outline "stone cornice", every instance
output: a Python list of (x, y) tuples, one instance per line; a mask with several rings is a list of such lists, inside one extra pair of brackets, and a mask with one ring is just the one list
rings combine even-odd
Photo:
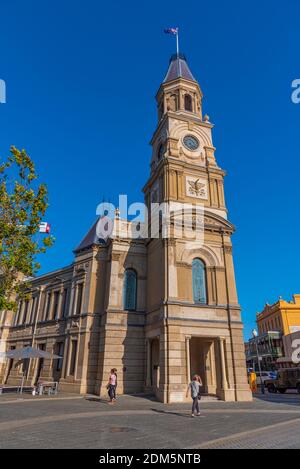
[(132, 314), (143, 315), (143, 317), (146, 313), (146, 311), (142, 310), (136, 311), (138, 310), (126, 310), (119, 308), (109, 308), (104, 312), (109, 313), (117, 313)]
[[(74, 266), (74, 264), (73, 262), (70, 266), (64, 267), (51, 272), (40, 275), (34, 278), (31, 278), (29, 282), (32, 286), (33, 287), (35, 287), (35, 284), (45, 280), (48, 278), (50, 279), (54, 277), (55, 278), (59, 276), (57, 275), (61, 275), (69, 273), (72, 274)], [(64, 280), (66, 281), (69, 279), (67, 278)]]
[(217, 304), (219, 305), (211, 304), (197, 304), (195, 303), (182, 300), (176, 300), (172, 299), (174, 300), (169, 300), (163, 303), (165, 305), (174, 305), (186, 307), (190, 307), (202, 309), (219, 309), (228, 311), (228, 309), (231, 310), (241, 311), (241, 309), (240, 305), (236, 304)]
[(199, 84), (197, 81), (191, 80), (188, 79), (181, 76), (177, 77), (172, 80), (165, 82), (161, 83), (155, 96), (156, 100), (158, 100), (160, 96), (164, 91), (166, 88), (168, 91), (169, 87), (171, 89), (175, 87), (180, 87), (181, 85), (189, 87), (192, 89), (198, 88), (196, 89), (200, 92), (201, 98), (203, 98), (203, 94)]

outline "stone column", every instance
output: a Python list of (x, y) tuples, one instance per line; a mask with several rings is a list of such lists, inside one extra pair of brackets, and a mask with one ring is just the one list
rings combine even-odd
[(222, 389), (225, 390), (223, 391), (228, 390), (228, 385), (226, 373), (225, 357), (224, 346), (224, 338), (218, 338), (220, 351), (220, 363), (221, 367), (222, 383)]
[(70, 336), (68, 335), (65, 339), (63, 353), (63, 360), (61, 374), (61, 378), (64, 379), (67, 377), (68, 366), (69, 356), (69, 352)]
[(157, 368), (157, 383), (156, 385), (158, 390), (160, 387), (160, 365), (158, 365)]
[(210, 393), (214, 393), (215, 391), (215, 387), (213, 381), (212, 359), (211, 352), (212, 346), (212, 342), (210, 341), (204, 341), (203, 346), (203, 358), (205, 373), (205, 392)]
[(186, 373), (187, 384), (189, 384), (189, 383), (191, 379), (190, 362), (190, 341), (191, 337), (190, 336), (186, 336)]
[(151, 385), (151, 341), (150, 339), (146, 339), (146, 387), (150, 387)]
[(60, 289), (59, 296), (59, 298), (57, 308), (57, 316), (56, 318), (57, 320), (62, 318), (62, 305), (64, 289), (64, 285), (62, 285)]
[(169, 298), (177, 298), (178, 296), (177, 285), (177, 277), (176, 256), (176, 245), (174, 240), (169, 240), (169, 245), (168, 260), (169, 264), (168, 271), (169, 275), (168, 276), (168, 282)]
[(76, 300), (76, 283), (73, 279), (71, 286), (71, 290), (69, 300), (69, 308), (68, 312), (67, 317), (71, 316), (75, 314)]
[(223, 181), (221, 180), (217, 180), (217, 187), (218, 193), (219, 205), (222, 207), (226, 206), (225, 205), (224, 197), (223, 186)]
[(119, 277), (119, 269), (120, 253), (118, 252), (112, 252), (111, 255), (111, 277), (109, 293), (109, 303), (108, 308), (113, 307), (120, 307), (122, 303), (122, 294), (119, 292), (122, 291), (121, 283)]
[(181, 89), (179, 89), (178, 96), (178, 110), (181, 110), (182, 108), (182, 93)]

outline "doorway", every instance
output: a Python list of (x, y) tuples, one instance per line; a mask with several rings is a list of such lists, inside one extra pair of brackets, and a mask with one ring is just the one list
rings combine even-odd
[(192, 337), (190, 341), (190, 379), (196, 374), (200, 375), (203, 384), (200, 390), (201, 394), (217, 395), (217, 391), (221, 386), (219, 364), (217, 359), (217, 341), (213, 338)]

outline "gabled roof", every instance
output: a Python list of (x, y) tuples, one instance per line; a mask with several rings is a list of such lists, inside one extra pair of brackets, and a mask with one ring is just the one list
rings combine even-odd
[(93, 225), (82, 240), (78, 246), (74, 249), (74, 253), (76, 253), (82, 250), (89, 248), (94, 245), (101, 245), (105, 244), (105, 241), (97, 236), (97, 232), (96, 229), (99, 219), (97, 219)]
[(178, 78), (183, 78), (192, 81), (196, 82), (196, 81), (190, 70), (188, 65), (186, 59), (185, 55), (180, 53), (179, 55), (175, 54), (171, 56), (168, 70), (163, 82), (164, 83), (174, 80)]

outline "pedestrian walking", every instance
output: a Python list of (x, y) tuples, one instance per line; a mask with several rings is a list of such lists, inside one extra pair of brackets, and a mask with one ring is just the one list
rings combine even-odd
[(199, 404), (200, 394), (200, 388), (202, 385), (202, 381), (200, 376), (195, 374), (191, 382), (189, 383), (186, 394), (187, 398), (190, 390), (192, 401), (193, 401), (192, 406), (192, 410), (191, 417), (195, 417), (195, 412), (198, 417), (200, 414)]
[(251, 368), (249, 375), (249, 382), (250, 388), (253, 393), (256, 393), (257, 391), (257, 376), (254, 370), (252, 369)]
[(112, 404), (116, 401), (116, 397), (117, 377), (117, 370), (118, 369), (114, 368), (112, 369), (111, 369), (108, 381), (107, 387), (110, 400), (110, 402), (108, 403)]

